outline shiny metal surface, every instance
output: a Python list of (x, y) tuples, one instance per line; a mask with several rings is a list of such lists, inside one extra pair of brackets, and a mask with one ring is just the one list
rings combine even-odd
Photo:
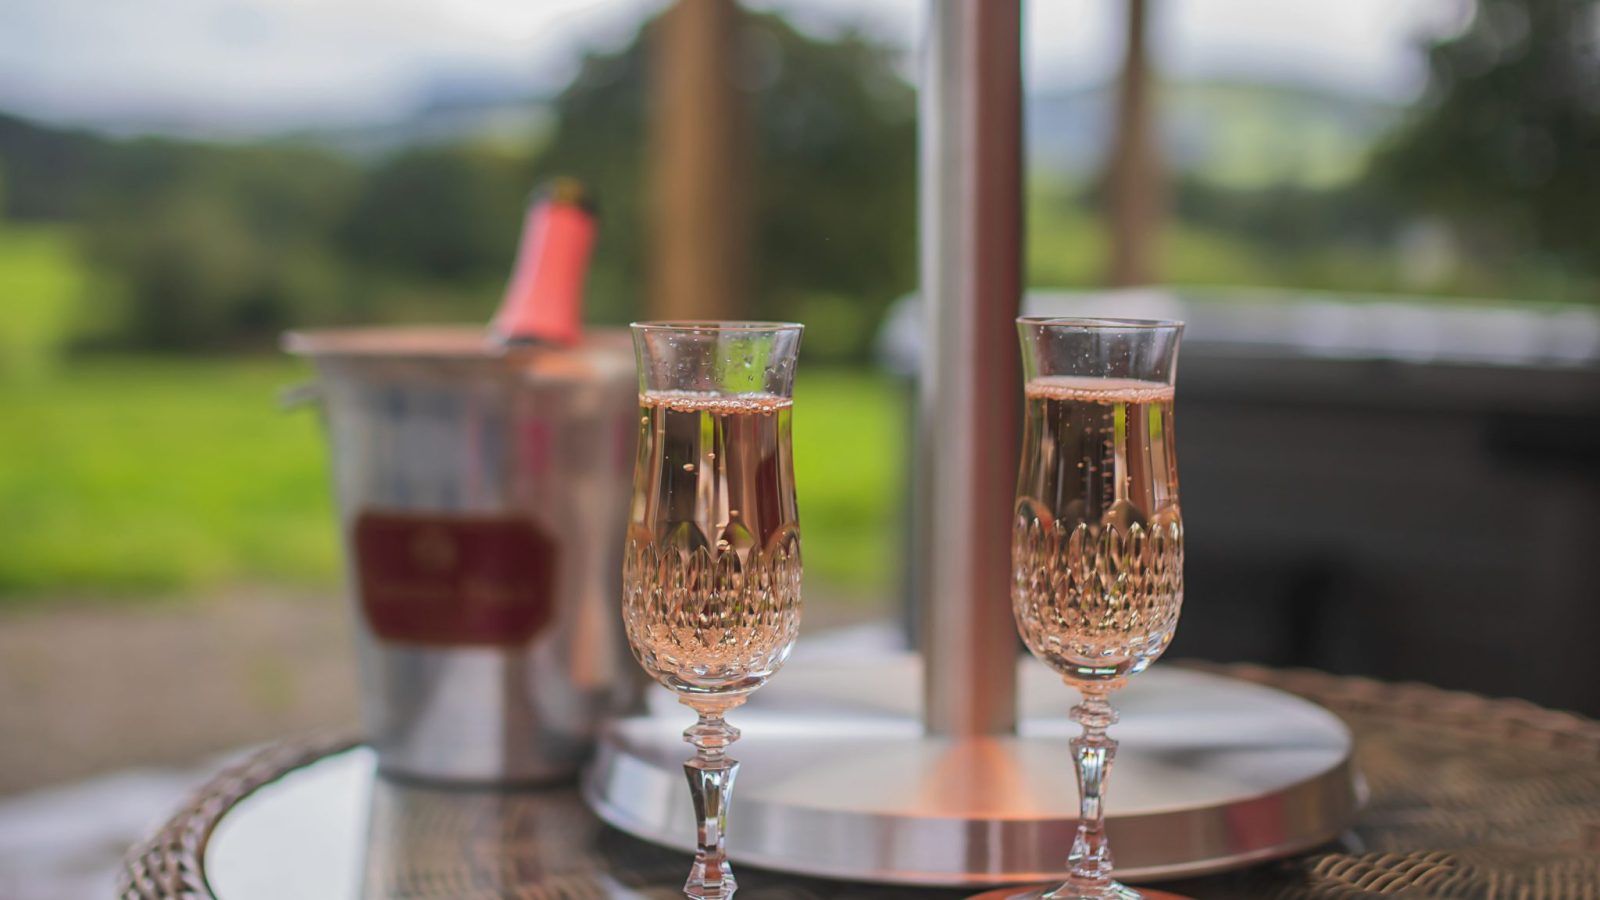
[[(1043, 895), (1058, 886), (1054, 884), (1046, 884), (1025, 888), (1014, 886), (987, 891), (966, 898), (966, 900), (1041, 900)], [(1140, 886), (1137, 891), (1142, 900), (1193, 900), (1186, 896)]]
[[(1074, 696), (1043, 666), (1029, 659), (1018, 666), (1021, 718), (1017, 735), (964, 738), (925, 737), (911, 702), (923, 673), (916, 657), (805, 660), (803, 654), (729, 720), (745, 732), (735, 751), (744, 766), (731, 814), (729, 849), (735, 863), (859, 881), (940, 885), (1014, 883), (1060, 879), (1075, 824), (1077, 796), (1067, 742), (1076, 729), (1064, 715)], [(1358, 809), (1349, 731), (1323, 708), (1277, 690), (1178, 668), (1157, 666), (1116, 696), (1122, 720), (1112, 731), (1123, 742), (1107, 810), (1121, 878), (1162, 878), (1221, 870), (1319, 845), (1344, 829)], [(688, 753), (679, 733), (693, 718), (662, 692), (650, 697), (653, 714), (615, 722), (584, 782), (585, 797), (604, 820), (637, 836), (685, 850), (693, 847), (693, 817), (679, 767)]]
[(921, 276), (930, 344), (923, 358), (920, 390), (917, 488), (913, 498), (913, 595), (921, 599), (922, 653), (939, 664), (928, 671), (924, 687), (924, 720), (929, 733), (957, 736), (1009, 733), (1015, 723), (1015, 687), (1010, 664), (1017, 641), (1009, 604), (1011, 507), (1019, 453), (1020, 369), (1014, 324), (1022, 290), (1022, 141), (1020, 0), (929, 0), (920, 95)]
[[(589, 757), (600, 720), (634, 703), (643, 680), (626, 649), (616, 609), (637, 400), (631, 349), (625, 334), (595, 333), (576, 349), (502, 349), (490, 345), (482, 329), (375, 329), (291, 335), (287, 347), (314, 360), (332, 450), (334, 478), (356, 615), (364, 726), (386, 772), (424, 779), (500, 783), (570, 776)], [(551, 543), (554, 572), (543, 623), (523, 637), (431, 643), (383, 638), (362, 601), (352, 535), (358, 516), (375, 513), (428, 525), (461, 520), (528, 523)]]

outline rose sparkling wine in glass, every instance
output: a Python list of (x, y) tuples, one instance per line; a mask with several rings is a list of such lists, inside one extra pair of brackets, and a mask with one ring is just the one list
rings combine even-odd
[(624, 620), (630, 647), (644, 669), (699, 715), (683, 736), (697, 751), (685, 768), (698, 821), (697, 854), (684, 890), (687, 897), (720, 900), (733, 896), (736, 886), (724, 849), (725, 817), (739, 763), (725, 754), (740, 733), (723, 718), (781, 667), (797, 638), (801, 612), (801, 556), (791, 448), (792, 387), (802, 325), (754, 322), (659, 322), (632, 325), (640, 382), (639, 434), (632, 509), (624, 561)]
[(1144, 320), (1032, 318), (1018, 319), (1025, 378), (1025, 423), (1013, 527), (1013, 612), (1026, 647), (1080, 692), (1082, 701), (1070, 711), (1083, 733), (1071, 741), (1081, 798), (1078, 829), (1069, 857), (1069, 878), (1055, 889), (1030, 895), (1055, 900), (1099, 900), (1142, 896), (1112, 879), (1112, 859), (1104, 828), (1103, 792), (1118, 744), (1106, 731), (1118, 718), (1110, 703), (1111, 694), (1161, 655), (1173, 637), (1183, 597), (1183, 538), (1173, 432), (1174, 377), (1182, 323)]

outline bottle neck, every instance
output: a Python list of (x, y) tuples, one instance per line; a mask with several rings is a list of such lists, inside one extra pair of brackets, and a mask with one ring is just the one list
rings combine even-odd
[(577, 204), (549, 199), (534, 203), (527, 215), (513, 273), (491, 329), (506, 342), (531, 342), (570, 345), (580, 340), (584, 284), (598, 226), (593, 215)]

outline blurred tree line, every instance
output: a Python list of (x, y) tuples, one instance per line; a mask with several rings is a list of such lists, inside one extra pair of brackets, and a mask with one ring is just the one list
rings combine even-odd
[[(651, 20), (624, 49), (587, 58), (574, 80), (552, 103), (552, 126), (518, 145), (473, 138), (402, 149), (379, 159), (362, 159), (309, 143), (212, 144), (163, 139), (114, 140), (0, 117), (0, 219), (68, 224), (91, 270), (77, 344), (143, 350), (198, 351), (269, 346), (284, 327), (402, 321), (487, 321), (505, 281), (529, 190), (549, 175), (573, 174), (598, 189), (605, 228), (590, 280), (590, 318), (619, 323), (641, 312), (648, 265), (647, 172)], [(1429, 90), (1407, 121), (1375, 155), (1365, 179), (1331, 188), (1283, 186), (1240, 191), (1178, 173), (1171, 199), (1178, 224), (1201, 241), (1169, 242), (1167, 277), (1353, 290), (1425, 289), (1595, 299), (1600, 246), (1600, 0), (1479, 0), (1465, 29), (1428, 47)], [(812, 356), (861, 359), (885, 306), (915, 286), (915, 103), (892, 50), (854, 33), (826, 40), (801, 34), (773, 14), (745, 14), (743, 52), (728, 56), (728, 74), (746, 97), (753, 177), (745, 186), (753, 231), (750, 315), (805, 320)], [(1447, 226), (1472, 277), (1419, 286), (1392, 278), (1404, 224), (1424, 218)], [(1092, 284), (1102, 267), (1076, 260), (1103, 251), (1103, 235), (1074, 225), (1032, 237), (1036, 271), (1087, 273), (1048, 284)], [(1090, 184), (1052, 196), (1064, 222), (1084, 223), (1083, 208), (1105, 203), (1104, 186)], [(1545, 282), (1515, 274), (1530, 269), (1565, 274)], [(1054, 226), (1040, 215), (1032, 231)]]
[(1442, 288), (1477, 293), (1531, 292), (1541, 299), (1599, 301), (1600, 234), (1600, 0), (1476, 0), (1460, 33), (1429, 40), (1420, 48), (1428, 65), (1427, 89), (1399, 127), (1375, 148), (1362, 179), (1327, 189), (1284, 185), (1244, 190), (1224, 188), (1184, 174), (1175, 179), (1173, 205), (1178, 220), (1242, 238), (1275, 254), (1308, 247), (1345, 247), (1394, 255), (1406, 226), (1426, 222), (1443, 227), (1458, 250), (1461, 270)]
[[(198, 351), (269, 346), (284, 328), (343, 323), (489, 320), (511, 265), (526, 199), (539, 182), (558, 173), (576, 176), (597, 188), (604, 227), (590, 279), (590, 319), (618, 323), (640, 313), (646, 265), (644, 163), (651, 22), (621, 51), (588, 57), (574, 81), (553, 101), (554, 128), (515, 149), (482, 139), (413, 147), (370, 162), (305, 143), (211, 144), (164, 139), (113, 140), (0, 117), (0, 208), (10, 222), (72, 222), (96, 277), (77, 343), (139, 350)], [(807, 346), (816, 355), (850, 358), (863, 355), (882, 310), (915, 282), (915, 106), (913, 92), (896, 73), (894, 52), (855, 33), (827, 41), (805, 36), (774, 15), (746, 15), (745, 55), (730, 61), (730, 75), (747, 97), (755, 163), (752, 190), (754, 279), (750, 316), (802, 318), (818, 324)]]
[(1446, 217), (1471, 254), (1503, 265), (1530, 254), (1597, 275), (1600, 270), (1600, 121), (1600, 0), (1476, 0), (1472, 17), (1461, 33), (1426, 45), (1429, 86), (1412, 119), (1375, 158), (1372, 183), (1401, 203)]
[(68, 222), (76, 229), (85, 262), (94, 270), (94, 295), (85, 299), (75, 342), (97, 347), (166, 351), (199, 351), (270, 346), (279, 331), (290, 326), (390, 320), (486, 317), (510, 257), (532, 173), (528, 160), (470, 144), (413, 148), (367, 166), (328, 149), (290, 144), (230, 145), (151, 139), (120, 141), (50, 129), (0, 116), (0, 171), (6, 172), (5, 218), (13, 222)]

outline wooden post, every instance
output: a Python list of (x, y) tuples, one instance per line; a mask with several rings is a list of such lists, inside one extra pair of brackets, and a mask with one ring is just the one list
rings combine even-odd
[(652, 319), (737, 318), (746, 313), (747, 235), (747, 176), (739, 92), (732, 79), (740, 11), (735, 0), (679, 0), (661, 18), (654, 47), (650, 131), (651, 280), (648, 307)]
[(1166, 187), (1161, 165), (1159, 143), (1152, 101), (1147, 43), (1148, 0), (1125, 0), (1127, 9), (1126, 32), (1126, 51), (1119, 80), (1114, 142), (1107, 169), (1108, 207), (1111, 253), (1108, 281), (1116, 287), (1151, 283), (1158, 279), (1158, 245), (1166, 207)]

